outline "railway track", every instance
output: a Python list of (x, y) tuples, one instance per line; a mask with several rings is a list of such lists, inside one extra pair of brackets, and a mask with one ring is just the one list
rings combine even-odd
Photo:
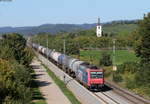
[(117, 86), (112, 84), (113, 83), (107, 82), (105, 83), (113, 89), (112, 91), (120, 96), (121, 96), (129, 101), (133, 104), (150, 104), (150, 101), (139, 96), (128, 91), (126, 91), (126, 90), (121, 88)]
[(96, 96), (106, 104), (121, 104), (106, 94), (102, 92), (97, 92), (99, 93), (92, 93)]

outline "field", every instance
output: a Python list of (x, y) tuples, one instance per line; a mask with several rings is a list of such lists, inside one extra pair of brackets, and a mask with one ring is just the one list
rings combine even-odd
[[(98, 65), (99, 64), (99, 60), (101, 56), (102, 52), (108, 52), (111, 56), (112, 58), (113, 54), (113, 51), (111, 50), (104, 50), (106, 51), (102, 50), (85, 50), (87, 51), (83, 50), (85, 51), (80, 51), (80, 59), (86, 61), (90, 61), (90, 62), (95, 64)], [(116, 62), (114, 62), (118, 65), (119, 65), (125, 62), (134, 62), (139, 60), (136, 56), (134, 52), (135, 51), (121, 50), (116, 50), (116, 52), (115, 56)]]

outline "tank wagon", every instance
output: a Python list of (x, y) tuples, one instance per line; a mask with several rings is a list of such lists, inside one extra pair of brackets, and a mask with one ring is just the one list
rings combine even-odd
[(45, 48), (45, 47), (38, 44), (32, 43), (32, 47), (37, 51), (43, 55), (47, 58), (51, 60), (53, 60), (54, 63), (60, 66), (63, 66), (64, 71), (66, 72), (73, 77), (74, 77), (81, 83), (89, 89), (92, 90), (100, 90), (104, 85), (104, 74), (103, 69), (100, 68), (100, 69), (95, 66), (83, 61), (78, 60), (80, 59), (73, 58), (67, 55), (63, 54), (60, 53), (53, 50), (53, 52), (51, 49)]

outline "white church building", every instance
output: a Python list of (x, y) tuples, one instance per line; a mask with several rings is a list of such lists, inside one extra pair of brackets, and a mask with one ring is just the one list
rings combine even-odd
[(102, 27), (100, 23), (100, 18), (98, 18), (98, 22), (96, 28), (96, 33), (97, 37), (102, 37)]

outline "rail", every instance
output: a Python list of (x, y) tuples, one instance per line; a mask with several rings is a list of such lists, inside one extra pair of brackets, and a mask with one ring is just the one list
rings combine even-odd
[(150, 101), (146, 99), (145, 99), (142, 97), (141, 97), (138, 95), (134, 93), (128, 91), (122, 88), (115, 84), (115, 85), (112, 83), (108, 81), (104, 82), (110, 87), (113, 89), (112, 91), (125, 98), (131, 102), (135, 104), (150, 104)]

